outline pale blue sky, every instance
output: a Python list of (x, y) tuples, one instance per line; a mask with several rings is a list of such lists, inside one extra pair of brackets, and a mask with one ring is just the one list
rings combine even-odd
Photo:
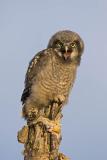
[(63, 115), (64, 115), (62, 123), (63, 135), (63, 139), (61, 145), (61, 151), (63, 152), (74, 160), (107, 160), (107, 52), (106, 54), (107, 46), (107, 0), (89, 0), (91, 1), (83, 0), (36, 0), (0, 0), (0, 114), (1, 112), (0, 121), (0, 159), (7, 160), (23, 160), (23, 156), (21, 155), (22, 145), (18, 143), (16, 138), (17, 132), (25, 123), (21, 118), (20, 114), (21, 112), (21, 106), (20, 99), (24, 85), (24, 78), (28, 63), (35, 53), (45, 48), (51, 35), (60, 30), (65, 29), (69, 29), (79, 33), (85, 42), (85, 49), (81, 64), (78, 70), (77, 78), (68, 105), (64, 107)]

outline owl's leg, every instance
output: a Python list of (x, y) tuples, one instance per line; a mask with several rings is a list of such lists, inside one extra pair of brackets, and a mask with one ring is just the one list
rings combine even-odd
[(43, 123), (43, 125), (45, 125), (47, 131), (57, 136), (58, 137), (61, 130), (61, 126), (58, 124), (60, 124), (58, 120), (50, 120), (47, 118), (40, 116), (39, 118), (33, 121), (29, 122), (28, 126), (29, 125), (36, 125), (38, 123)]

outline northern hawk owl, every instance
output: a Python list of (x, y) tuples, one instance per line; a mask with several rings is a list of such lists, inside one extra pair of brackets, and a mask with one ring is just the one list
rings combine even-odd
[(63, 30), (65, 31), (60, 31), (54, 34), (49, 41), (47, 48), (43, 50), (36, 54), (29, 64), (29, 66), (26, 74), (25, 83), (25, 88), (22, 95), (21, 100), (24, 105), (24, 109), (23, 110), (25, 119), (28, 115), (28, 113), (30, 109), (30, 106), (40, 107), (45, 106), (47, 107), (52, 101), (59, 101), (63, 104), (67, 102), (70, 90), (72, 89), (76, 75), (77, 68), (80, 63), (81, 57), (82, 54), (84, 49), (84, 45), (83, 41), (77, 33), (67, 30)]

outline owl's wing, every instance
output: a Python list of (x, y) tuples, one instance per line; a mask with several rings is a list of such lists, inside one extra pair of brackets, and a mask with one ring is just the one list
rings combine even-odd
[(49, 49), (47, 49), (42, 51), (41, 51), (35, 55), (31, 61), (30, 61), (27, 72), (25, 78), (25, 87), (22, 94), (21, 99), (22, 103), (24, 104), (28, 97), (30, 96), (32, 84), (34, 78), (36, 78), (36, 76), (39, 72), (43, 65), (46, 65), (44, 64), (48, 61), (47, 60), (48, 53), (50, 53)]

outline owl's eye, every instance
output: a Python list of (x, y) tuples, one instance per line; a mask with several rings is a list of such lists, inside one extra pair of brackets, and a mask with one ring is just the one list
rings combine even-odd
[(62, 48), (63, 45), (62, 42), (58, 41), (55, 42), (55, 47), (58, 48)]
[(76, 47), (76, 43), (74, 41), (72, 44), (71, 42), (71, 47), (74, 48)]

